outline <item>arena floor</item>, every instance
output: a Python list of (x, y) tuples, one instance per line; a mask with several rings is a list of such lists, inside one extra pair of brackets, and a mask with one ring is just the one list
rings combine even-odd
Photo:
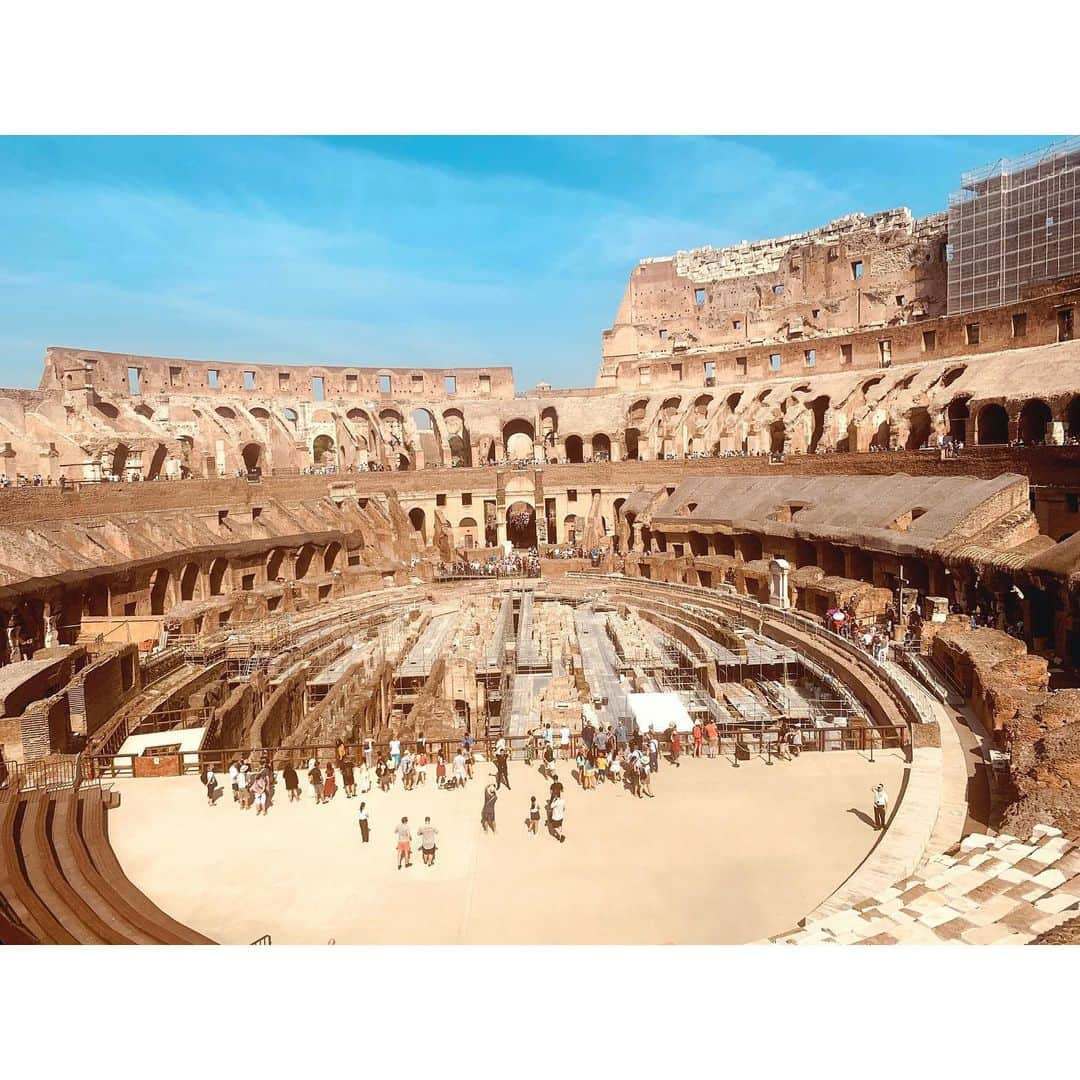
[[(567, 842), (561, 845), (543, 831), (535, 838), (523, 827), (530, 794), (546, 799), (547, 781), (522, 763), (511, 766), (512, 791), (499, 792), (496, 835), (482, 834), (479, 819), (483, 779), (494, 767), (481, 764), (467, 790), (443, 792), (429, 786), (367, 795), (372, 841), (363, 846), (355, 817), (360, 800), (338, 795), (330, 805), (316, 806), (305, 781), (303, 801), (290, 805), (279, 782), (277, 802), (263, 820), (234, 806), (229, 789), (212, 810), (196, 777), (118, 781), (122, 805), (108, 816), (114, 850), (131, 879), (171, 915), (222, 943), (245, 944), (269, 932), (275, 944), (580, 944), (741, 943), (783, 932), (836, 888), (868, 853), (878, 836), (870, 826), (872, 784), (884, 780), (892, 801), (900, 791), (905, 765), (900, 752), (879, 753), (874, 764), (855, 752), (805, 754), (795, 762), (752, 761), (735, 770), (729, 759), (686, 761), (679, 770), (662, 764), (649, 801), (608, 787), (589, 793), (577, 788), (565, 763)], [(436, 866), (426, 868), (415, 849), (412, 869), (397, 871), (393, 827), (405, 813), (414, 827), (428, 814), (440, 831)]]

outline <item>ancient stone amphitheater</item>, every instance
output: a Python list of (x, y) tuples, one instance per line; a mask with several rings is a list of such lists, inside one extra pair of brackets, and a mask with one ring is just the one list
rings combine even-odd
[[(897, 211), (845, 218), (803, 235), (642, 261), (632, 272), (591, 389), (516, 388), (510, 368), (323, 367), (199, 361), (48, 347), (38, 390), (0, 390), (0, 942), (208, 942), (131, 879), (110, 838), (129, 797), (187, 783), (198, 804), (200, 771), (246, 757), (272, 766), (384, 752), (392, 739), (450, 757), (467, 733), (482, 764), (502, 737), (522, 771), (544, 724), (570, 728), (572, 757), (590, 725), (642, 727), (649, 702), (670, 719), (716, 725), (718, 755), (753, 778), (801, 732), (802, 760), (855, 761), (893, 754), (900, 779), (886, 829), (857, 842), (845, 868), (810, 884), (790, 922), (753, 928), (753, 937), (799, 942), (1022, 942), (1075, 940), (1080, 881), (1080, 344), (1072, 332), (1080, 294), (1080, 252), (1058, 239), (1041, 272), (970, 295), (962, 220)], [(1075, 149), (1042, 165), (1076, 171)]]

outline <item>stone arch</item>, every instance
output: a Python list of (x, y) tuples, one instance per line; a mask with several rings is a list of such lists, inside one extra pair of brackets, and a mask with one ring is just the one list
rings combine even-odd
[(532, 460), (534, 456), (535, 431), (532, 423), (523, 418), (516, 418), (504, 424), (502, 430), (502, 440), (506, 456), (513, 460), (521, 459)]
[(297, 411), (291, 408), (287, 407), (283, 409), (283, 415), (286, 421), (294, 427), (297, 427), (299, 418)]
[(110, 464), (110, 475), (115, 477), (122, 478), (126, 467), (130, 451), (127, 445), (123, 443), (118, 443), (113, 452)]
[(335, 444), (334, 439), (326, 434), (321, 434), (314, 439), (312, 445), (312, 454), (314, 465), (323, 467), (332, 465), (336, 463)]
[(808, 453), (815, 453), (824, 433), (825, 417), (830, 404), (830, 398), (825, 395), (821, 395), (806, 405), (812, 415), (814, 421), (808, 446)]
[(199, 590), (199, 580), (201, 569), (199, 565), (193, 562), (184, 566), (181, 576), (181, 585), (180, 589), (181, 601), (190, 601), (196, 599), (196, 594)]
[(608, 435), (604, 433), (598, 433), (593, 436), (592, 443), (594, 456), (600, 454), (606, 454), (609, 461), (611, 456), (611, 441)]
[(1080, 438), (1080, 394), (1073, 397), (1066, 408), (1065, 415), (1066, 434), (1070, 437), (1076, 438)]
[(640, 431), (636, 428), (627, 428), (624, 433), (627, 460), (639, 460), (639, 449)]
[(325, 573), (329, 573), (334, 570), (341, 553), (342, 547), (339, 541), (332, 541), (325, 550), (323, 560)]
[(156, 570), (151, 578), (150, 593), (150, 614), (155, 615), (164, 615), (170, 579), (170, 573), (167, 568), (161, 567)]
[(787, 434), (784, 421), (780, 420), (776, 420), (770, 426), (770, 451), (773, 453), (783, 453), (787, 440)]
[(940, 383), (942, 388), (947, 388), (960, 378), (966, 371), (966, 365), (960, 365), (949, 369), (942, 375)]
[(1052, 421), (1052, 414), (1049, 405), (1041, 399), (1035, 398), (1026, 401), (1019, 414), (1018, 438), (1026, 443), (1041, 443), (1045, 441), (1049, 426)]
[(737, 391), (728, 395), (725, 404), (729, 411), (734, 412), (740, 403), (743, 395), (743, 391)]
[(880, 421), (876, 426), (870, 444), (872, 448), (876, 448), (880, 450), (888, 450), (891, 444), (892, 430), (889, 420), (887, 418)]
[(920, 406), (911, 409), (909, 413), (909, 432), (906, 442), (906, 450), (918, 450), (930, 440), (933, 430), (933, 426), (929, 410), (924, 406)]
[(1008, 416), (1004, 407), (996, 403), (991, 403), (983, 406), (977, 417), (977, 441), (979, 445), (1003, 445), (1008, 443)]
[(104, 401), (99, 401), (95, 403), (96, 409), (109, 419), (117, 419), (119, 415), (119, 410), (111, 403)]
[(263, 449), (261, 444), (252, 442), (244, 445), (241, 454), (246, 471), (250, 473), (254, 473), (260, 469)]
[(414, 531), (419, 534), (426, 544), (427, 537), (426, 532), (426, 515), (424, 510), (420, 507), (415, 507), (408, 512), (408, 517)]
[(286, 553), (284, 549), (278, 548), (274, 548), (269, 554), (266, 565), (266, 570), (267, 580), (271, 582), (282, 576), (281, 571)]
[(398, 452), (396, 459), (396, 471), (409, 471), (412, 467), (411, 458), (403, 452)]
[(508, 506), (506, 512), (506, 534), (507, 538), (515, 548), (532, 548), (537, 546), (536, 517), (536, 510), (532, 504), (524, 500), (518, 500)]
[(461, 539), (462, 545), (467, 549), (471, 549), (475, 545), (478, 534), (478, 524), (476, 519), (470, 516), (466, 516), (459, 521), (458, 529), (463, 532)]
[(946, 409), (946, 419), (950, 435), (956, 442), (967, 442), (967, 429), (970, 418), (969, 395), (961, 395), (951, 400)]
[(229, 567), (229, 560), (223, 557), (214, 560), (210, 567), (209, 580), (210, 596), (219, 596), (223, 594), (223, 588), (225, 575)]
[[(418, 407), (413, 409), (410, 415), (412, 421), (417, 430), (418, 448), (424, 451), (426, 464), (433, 462), (441, 464), (443, 460), (441, 433), (435, 416), (432, 411), (424, 407)], [(434, 453), (433, 458), (429, 452), (429, 447)]]
[(237, 414), (233, 409), (227, 406), (219, 406), (215, 408), (215, 412), (218, 416), (228, 420), (235, 420)]
[(269, 411), (263, 407), (254, 407), (249, 410), (249, 414), (254, 418), (264, 423), (269, 421), (270, 417)]
[(551, 405), (542, 410), (540, 417), (540, 427), (541, 441), (546, 448), (555, 446), (558, 435), (558, 417), (557, 410)]
[(563, 534), (566, 542), (571, 545), (576, 545), (579, 539), (577, 532), (577, 515), (571, 514), (564, 517), (563, 528)]
[(581, 437), (577, 435), (571, 435), (565, 440), (566, 456), (567, 460), (572, 463), (582, 463), (584, 459), (583, 454), (583, 441)]
[(160, 476), (166, 460), (167, 454), (167, 447), (163, 444), (158, 444), (151, 459), (147, 476), (147, 480), (155, 480)]
[(83, 610), (86, 615), (94, 617), (102, 617), (110, 615), (110, 592), (107, 582), (102, 579), (93, 579), (83, 591)]
[(135, 407), (134, 411), (138, 415), (146, 419), (152, 419), (154, 414), (152, 409), (144, 403), (142, 403)]
[(449, 409), (444, 411), (442, 417), (446, 440), (450, 455), (450, 465), (457, 467), (468, 467), (472, 465), (472, 459), (470, 439), (463, 413), (460, 409)]
[(305, 544), (300, 550), (296, 558), (294, 580), (299, 581), (306, 577), (309, 571), (317, 549), (313, 544)]

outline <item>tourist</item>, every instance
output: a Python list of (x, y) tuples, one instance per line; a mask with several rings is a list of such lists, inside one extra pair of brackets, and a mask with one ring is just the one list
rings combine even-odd
[(269, 785), (267, 780), (263, 775), (259, 775), (255, 780), (252, 787), (254, 799), (254, 804), (256, 808), (256, 816), (261, 816), (265, 814), (267, 810), (267, 805), (268, 789)]
[(341, 766), (342, 782), (347, 798), (355, 797), (356, 793), (355, 772), (354, 762), (348, 757), (344, 757), (341, 762)]
[(599, 751), (596, 756), (595, 764), (596, 778), (599, 783), (603, 783), (607, 780), (608, 772), (608, 759), (605, 752)]
[(337, 787), (334, 767), (332, 762), (327, 762), (324, 782), (323, 787), (323, 803), (329, 803), (336, 793)]
[(446, 763), (442, 754), (440, 753), (437, 758), (436, 767), (436, 785), (438, 789), (444, 787), (446, 780)]
[(704, 733), (708, 744), (708, 754), (709, 758), (716, 758), (718, 753), (718, 748), (719, 742), (717, 726), (711, 717), (705, 725)]
[(554, 750), (551, 744), (545, 743), (540, 771), (542, 775), (552, 776), (555, 759), (555, 755)]
[(526, 821), (526, 828), (534, 835), (538, 835), (538, 829), (540, 818), (540, 809), (535, 796), (531, 796), (529, 809)]
[(465, 754), (460, 750), (455, 756), (453, 762), (454, 780), (456, 786), (464, 787), (466, 782), (467, 768)]
[(562, 760), (568, 760), (570, 747), (571, 733), (569, 726), (564, 723), (560, 730), (560, 756)]
[(702, 726), (699, 721), (695, 720), (692, 731), (693, 749), (693, 757), (698, 758), (702, 757), (703, 734)]
[(593, 745), (596, 752), (601, 753), (606, 751), (611, 740), (610, 730), (610, 726), (605, 730), (602, 726), (597, 730), (593, 738)]
[(335, 756), (338, 768), (340, 770), (346, 755), (346, 748), (343, 739), (339, 737), (336, 742), (335, 751)]
[(372, 785), (372, 771), (369, 767), (366, 761), (360, 766), (359, 775), (359, 790), (361, 794), (367, 794), (371, 791)]
[(626, 726), (621, 719), (615, 727), (615, 735), (616, 745), (619, 751), (625, 751), (628, 739)]
[(504, 742), (500, 739), (495, 753), (496, 773), (496, 791), (503, 785), (509, 790), (511, 789), (508, 778), (508, 763), (509, 755)]
[(361, 833), (362, 843), (368, 843), (370, 834), (369, 829), (369, 816), (366, 810), (366, 802), (362, 801), (358, 813), (358, 822)]
[(384, 792), (388, 791), (393, 780), (392, 772), (385, 758), (380, 756), (375, 770), (376, 776), (380, 789)]
[(789, 734), (788, 740), (790, 753), (793, 758), (797, 758), (801, 752), (802, 742), (802, 732), (800, 727), (794, 727)]
[(577, 778), (581, 787), (585, 788), (585, 773), (586, 757), (583, 748), (579, 748), (575, 760)]
[(290, 760), (286, 764), (283, 771), (283, 776), (287, 793), (290, 802), (300, 800), (301, 794), (299, 780), (297, 773)]
[(559, 796), (552, 800), (549, 813), (549, 828), (552, 836), (561, 843), (565, 843), (565, 836), (563, 832), (565, 813), (565, 804), (560, 792)]
[(237, 773), (237, 787), (238, 799), (241, 809), (247, 809), (249, 805), (249, 795), (248, 778), (249, 766), (246, 761), (241, 763)]
[(583, 786), (585, 790), (594, 790), (596, 786), (596, 766), (594, 761), (590, 758), (586, 758), (584, 769), (584, 784)]
[(407, 816), (403, 816), (399, 825), (395, 827), (398, 857), (397, 867), (399, 871), (403, 866), (411, 868), (411, 841), (412, 837)]
[(481, 819), (482, 827), (484, 831), (491, 831), (493, 834), (496, 830), (495, 815), (495, 809), (498, 796), (496, 788), (489, 784), (485, 790), (484, 800)]
[(215, 773), (212, 764), (206, 768), (204, 784), (205, 783), (208, 803), (212, 808), (216, 803), (217, 791), (219, 784)]
[(323, 802), (323, 780), (321, 771), (317, 763), (313, 761), (312, 765), (308, 773), (310, 783), (314, 792), (317, 806)]
[(547, 722), (544, 726), (543, 734), (545, 743), (547, 747), (553, 747), (554, 737), (553, 729), (551, 723)]
[(365, 763), (368, 769), (372, 769), (374, 765), (374, 750), (373, 743), (371, 738), (364, 738), (364, 747), (363, 752)]
[(411, 751), (407, 750), (401, 758), (401, 775), (404, 790), (412, 790), (415, 779), (414, 768), (415, 758)]
[(613, 756), (610, 763), (609, 770), (611, 782), (617, 789), (622, 786), (623, 776), (623, 767), (620, 755), (617, 751)]
[(888, 797), (883, 783), (878, 783), (873, 789), (874, 826), (876, 830), (882, 830), (885, 828)]
[(238, 783), (239, 767), (239, 763), (234, 760), (229, 765), (228, 771), (234, 802), (235, 803), (239, 802), (239, 788)]
[(640, 793), (646, 795), (650, 798), (655, 798), (651, 788), (652, 768), (650, 761), (647, 757), (643, 756), (640, 761), (639, 767), (640, 777)]
[(392, 765), (391, 767), (396, 770), (401, 760), (401, 744), (396, 734), (391, 736), (390, 745), (390, 758)]
[(659, 765), (659, 744), (654, 732), (651, 732), (648, 741), (648, 755), (651, 772), (657, 772)]
[(670, 730), (669, 744), (670, 746), (670, 762), (677, 767), (681, 765), (680, 761), (681, 745), (681, 736), (673, 724)]
[(421, 851), (424, 864), (428, 866), (434, 865), (437, 850), (436, 841), (439, 830), (432, 825), (430, 817), (425, 817), (423, 826), (418, 829), (421, 842)]

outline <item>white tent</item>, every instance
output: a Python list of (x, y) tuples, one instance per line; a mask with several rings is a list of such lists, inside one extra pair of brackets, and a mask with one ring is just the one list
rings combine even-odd
[(639, 730), (661, 732), (667, 731), (673, 724), (679, 733), (690, 733), (693, 728), (693, 722), (682, 701), (676, 693), (633, 693), (626, 695), (631, 713)]

